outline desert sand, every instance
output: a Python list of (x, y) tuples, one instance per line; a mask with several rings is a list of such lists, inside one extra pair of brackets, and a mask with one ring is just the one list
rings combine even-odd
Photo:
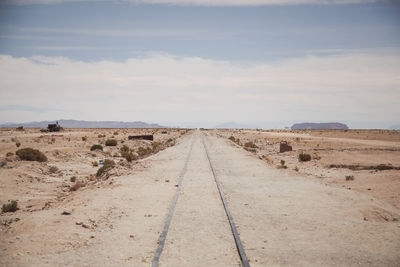
[[(59, 133), (40, 133), (37, 128), (20, 132), (13, 129), (3, 129), (0, 133), (0, 159), (3, 163), (1, 168), (0, 205), (12, 200), (18, 200), (19, 211), (1, 213), (0, 252), (0, 265), (6, 266), (150, 266), (187, 156), (189, 160), (159, 266), (240, 266), (240, 261), (227, 219), (209, 165), (202, 140), (206, 144), (251, 266), (398, 266), (400, 262), (400, 170), (400, 135), (398, 131), (280, 131), (226, 130), (188, 131), (180, 129), (155, 130), (151, 129), (69, 129)], [(47, 162), (21, 161), (14, 155), (5, 155), (17, 151), (16, 143), (42, 151), (48, 158)], [(121, 156), (120, 149), (124, 144), (135, 151), (140, 147), (153, 147), (156, 141), (158, 148), (129, 163)], [(117, 165), (105, 175), (96, 178), (97, 167), (92, 162), (112, 158)], [(128, 135), (154, 133), (154, 141), (140, 140), (128, 140)], [(292, 152), (279, 153), (279, 143), (284, 140), (294, 147)], [(307, 162), (299, 162), (297, 157), (300, 152), (309, 153), (313, 158)], [(71, 192), (73, 176), (85, 185)], [(117, 147), (104, 146), (108, 138), (118, 139)], [(258, 146), (251, 151), (244, 150), (243, 144), (250, 141)], [(102, 144), (105, 151), (89, 151), (92, 144)], [(382, 165), (395, 167), (386, 171), (374, 167)], [(231, 141), (230, 136), (240, 139), (240, 145)], [(352, 169), (352, 166), (369, 167), (363, 170)], [(353, 176), (354, 180), (346, 180), (345, 176)]]

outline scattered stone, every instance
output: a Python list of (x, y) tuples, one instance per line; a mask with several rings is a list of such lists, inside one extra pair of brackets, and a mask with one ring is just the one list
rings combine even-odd
[(71, 212), (67, 211), (64, 211), (60, 214), (63, 215), (71, 215)]
[(171, 181), (169, 180), (165, 180), (166, 183), (169, 183)]
[(74, 224), (78, 225), (82, 225), (84, 223), (80, 222), (77, 222)]
[(134, 235), (132, 234), (131, 233), (130, 238), (134, 238)]

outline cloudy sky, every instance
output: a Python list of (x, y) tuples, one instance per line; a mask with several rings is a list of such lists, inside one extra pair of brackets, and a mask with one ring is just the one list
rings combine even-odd
[(336, 121), (347, 123), (351, 128), (385, 128), (400, 123), (400, 6), (396, 1), (352, 0), (123, 0), (116, 1), (98, 0), (5, 0), (0, 3), (0, 123), (61, 119), (143, 121), (172, 125), (211, 126), (219, 123), (232, 121), (267, 128), (279, 128), (303, 121), (323, 122)]

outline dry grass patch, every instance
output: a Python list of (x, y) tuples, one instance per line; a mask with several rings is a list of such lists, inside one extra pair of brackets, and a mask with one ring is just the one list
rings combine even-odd
[(16, 151), (17, 156), (22, 160), (31, 161), (46, 162), (47, 160), (47, 158), (43, 153), (36, 149), (28, 148), (23, 148), (25, 149), (20, 149)]

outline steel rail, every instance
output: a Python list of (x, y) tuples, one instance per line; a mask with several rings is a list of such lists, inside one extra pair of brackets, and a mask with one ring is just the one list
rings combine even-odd
[(213, 165), (206, 145), (204, 139), (204, 137), (202, 137), (203, 146), (204, 146), (206, 153), (214, 178), (216, 184), (219, 192), (220, 197), (222, 202), (227, 216), (229, 221), (232, 232), (241, 261), (243, 266), (246, 267), (250, 267), (245, 251), (242, 244), (236, 227), (232, 216), (229, 209), (225, 198), (221, 187), (216, 174), (215, 169)]
[(152, 267), (158, 267), (160, 258), (162, 253), (168, 231), (173, 215), (174, 211), (179, 195), (181, 188), (181, 187), (185, 173), (186, 173), (188, 164), (192, 150), (194, 142), (194, 137), (192, 137), (192, 142), (185, 163), (184, 168), (180, 176), (179, 183), (172, 203), (169, 211), (168, 216), (166, 221), (161, 235), (159, 241), (157, 249), (152, 263)]

